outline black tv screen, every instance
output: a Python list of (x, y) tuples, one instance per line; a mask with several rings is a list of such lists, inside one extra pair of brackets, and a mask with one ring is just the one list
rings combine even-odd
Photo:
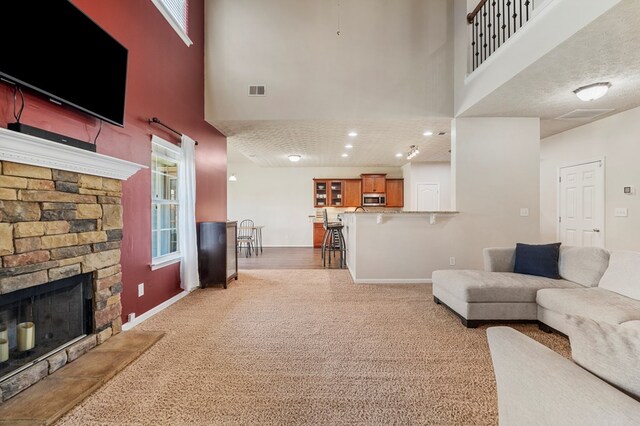
[(0, 77), (20, 86), (35, 90), (53, 100), (76, 108), (98, 118), (119, 126), (124, 127), (124, 115), (128, 50), (68, 0), (11, 0), (0, 3)]

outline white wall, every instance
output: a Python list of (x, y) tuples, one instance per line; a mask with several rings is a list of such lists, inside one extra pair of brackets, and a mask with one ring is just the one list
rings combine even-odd
[[(558, 208), (557, 203), (558, 191), (558, 168), (567, 164), (605, 157), (605, 246), (609, 249), (640, 250), (640, 195), (624, 195), (623, 186), (636, 186), (636, 191), (640, 190), (640, 108), (635, 108), (559, 134), (543, 139), (541, 143), (540, 177), (541, 213), (541, 239), (550, 241), (558, 239), (557, 232)], [(614, 209), (620, 207), (628, 207), (628, 217), (614, 217)]]
[[(233, 120), (324, 119), (333, 120), (338, 119), (451, 117), (453, 110), (453, 60), (452, 3), (448, 0), (267, 0), (208, 0), (206, 4), (206, 118), (210, 121)], [(266, 84), (267, 97), (247, 97), (247, 87), (251, 84)]]
[[(459, 258), (458, 267), (482, 268), (482, 248), (494, 246), (513, 246), (516, 242), (535, 243), (539, 241), (540, 137), (538, 118), (459, 118), (454, 120), (452, 147), (456, 199), (453, 207), (461, 213), (451, 221), (450, 238), (456, 241), (456, 253), (449, 255)], [(529, 208), (529, 217), (520, 217), (520, 208)]]
[(469, 36), (469, 26), (465, 18), (469, 7), (468, 0), (455, 0), (454, 11), (455, 52), (454, 67), (454, 81), (455, 91), (454, 108), (455, 116), (459, 116), (472, 106), (505, 83), (608, 10), (622, 0), (548, 0), (547, 4), (538, 0), (535, 12), (536, 15), (476, 70), (468, 76)]
[[(452, 154), (457, 163), (452, 163), (457, 191), (457, 208), (459, 214), (438, 218), (436, 224), (430, 224), (428, 215), (410, 214), (384, 215), (380, 224), (375, 214), (346, 214), (351, 274), (360, 282), (423, 282), (430, 279), (433, 270), (454, 268), (463, 269), (483, 269), (482, 248), (498, 246), (514, 246), (516, 242), (539, 243), (540, 151), (539, 119), (530, 118), (454, 119)], [(531, 213), (526, 217), (520, 216), (520, 210), (525, 206)], [(456, 257), (456, 266), (449, 266), (449, 257)]]
[(405, 181), (404, 193), (405, 199), (404, 211), (413, 211), (417, 210), (417, 199), (416, 186), (420, 183), (438, 183), (440, 186), (440, 210), (451, 210), (452, 203), (451, 192), (451, 164), (448, 162), (417, 162), (413, 163), (409, 163), (402, 168)]
[[(309, 215), (315, 215), (316, 211), (313, 205), (313, 178), (359, 178), (361, 173), (387, 173), (388, 178), (401, 178), (402, 174), (400, 167), (365, 167), (357, 168), (345, 167), (323, 168), (297, 167), (281, 167), (263, 168), (250, 163), (229, 163), (227, 173), (236, 175), (237, 182), (228, 182), (227, 191), (227, 211), (229, 220), (253, 219), (256, 224), (263, 225), (263, 246), (312, 246), (313, 230)], [(345, 209), (327, 208), (330, 218)]]

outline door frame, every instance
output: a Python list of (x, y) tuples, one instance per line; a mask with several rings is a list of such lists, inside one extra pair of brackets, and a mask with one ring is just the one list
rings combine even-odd
[(565, 168), (590, 164), (600, 162), (600, 167), (602, 170), (599, 177), (599, 183), (602, 188), (602, 205), (600, 213), (602, 220), (602, 224), (600, 232), (602, 239), (602, 247), (606, 249), (606, 156), (589, 159), (581, 161), (567, 161), (560, 164), (557, 168), (556, 181), (556, 216), (560, 219), (556, 223), (556, 241), (560, 241), (561, 237), (560, 224), (561, 200), (561, 185), (560, 180), (561, 174), (561, 170)]
[(416, 182), (415, 185), (414, 189), (415, 199), (414, 210), (419, 212), (418, 207), (418, 200), (419, 196), (418, 189), (419, 185), (436, 185), (437, 187), (438, 192), (437, 207), (437, 211), (441, 210), (440, 209), (441, 202), (440, 197), (440, 182)]

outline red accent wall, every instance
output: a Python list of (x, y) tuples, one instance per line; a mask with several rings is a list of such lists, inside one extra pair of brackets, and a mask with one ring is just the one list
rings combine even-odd
[[(111, 0), (74, 0), (72, 2), (128, 49), (128, 67), (125, 128), (104, 123), (96, 144), (98, 152), (149, 166), (151, 153), (151, 135), (155, 134), (173, 142), (180, 142), (178, 137), (158, 126), (149, 124), (147, 120), (154, 116), (200, 142), (196, 148), (197, 168), (197, 221), (226, 221), (226, 138), (204, 120), (204, 0), (189, 0), (189, 35), (194, 44), (187, 47), (160, 13), (151, 1)], [(124, 235), (122, 243), (123, 291), (122, 296), (123, 324), (132, 311), (138, 316), (180, 293), (179, 263), (154, 271), (150, 270), (151, 250), (151, 218), (150, 169), (143, 169), (123, 183)], [(99, 129), (99, 121), (74, 109), (55, 105), (37, 95), (25, 92), (26, 103), (21, 122), (85, 141), (93, 141)], [(0, 126), (4, 127), (13, 120), (13, 92), (11, 87), (0, 83)], [(137, 298), (137, 284), (145, 282), (145, 296)]]

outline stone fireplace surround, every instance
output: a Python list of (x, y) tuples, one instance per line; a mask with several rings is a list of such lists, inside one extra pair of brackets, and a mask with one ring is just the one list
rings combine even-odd
[(85, 273), (92, 273), (93, 295), (93, 333), (22, 370), (0, 383), (0, 404), (120, 332), (122, 328), (121, 313), (122, 272), (120, 264), (122, 231), (122, 182), (145, 166), (0, 128), (0, 295)]

